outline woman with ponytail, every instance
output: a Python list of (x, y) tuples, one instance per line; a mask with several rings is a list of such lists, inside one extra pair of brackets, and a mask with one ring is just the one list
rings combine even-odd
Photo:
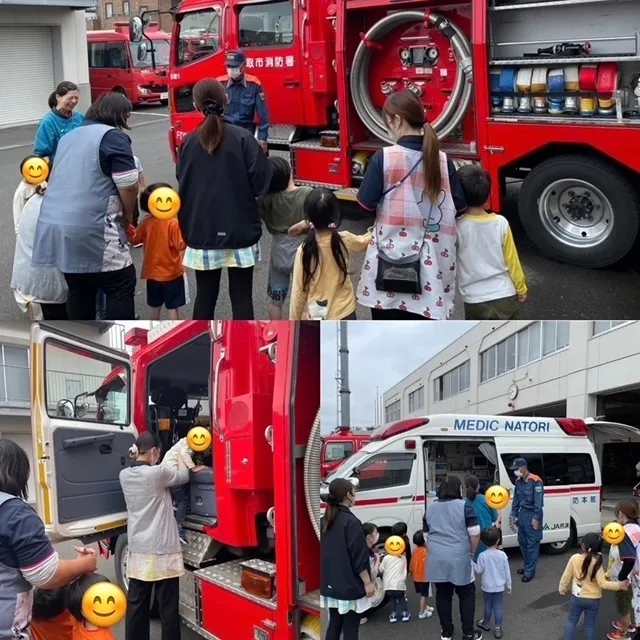
[(48, 157), (51, 162), (56, 154), (58, 143), (63, 135), (81, 125), (84, 119), (84, 115), (74, 111), (79, 101), (80, 96), (78, 86), (72, 82), (62, 81), (49, 96), (48, 103), (50, 112), (43, 117), (39, 124), (34, 145), (34, 154), (44, 157)]
[(376, 588), (371, 576), (369, 549), (361, 523), (349, 510), (354, 506), (356, 498), (354, 485), (347, 478), (337, 478), (330, 483), (326, 499), (327, 507), (321, 523), (321, 601), (322, 607), (329, 610), (329, 622), (324, 640), (340, 640), (341, 633), (343, 640), (358, 640), (361, 615), (372, 607), (370, 598), (376, 596)]
[(253, 320), (254, 316), (252, 295), (253, 271), (255, 264), (260, 261), (261, 220), (256, 198), (269, 190), (272, 171), (271, 166), (259, 143), (250, 132), (227, 121), (223, 115), (227, 99), (224, 86), (215, 79), (205, 78), (196, 83), (193, 90), (194, 105), (204, 118), (199, 128), (186, 137), (180, 151), (177, 173), (181, 203), (178, 219), (187, 248), (184, 257), (184, 266), (195, 270), (197, 287), (193, 319), (213, 320), (219, 291), (222, 270), (227, 268), (233, 319)]
[(127, 537), (128, 549), (127, 576), (129, 580), (125, 634), (126, 640), (136, 640), (149, 637), (150, 612), (151, 598), (154, 591), (159, 607), (163, 640), (180, 640), (179, 595), (179, 579), (184, 573), (182, 549), (176, 521), (174, 517), (170, 488), (186, 484), (189, 480), (189, 472), (181, 460), (178, 469), (165, 465), (158, 465), (161, 455), (161, 444), (157, 435), (150, 432), (143, 432), (129, 450), (132, 465), (120, 472), (120, 483), (124, 494), (127, 510)]
[(361, 207), (375, 216), (373, 231), (374, 242), (367, 251), (357, 291), (358, 302), (371, 309), (372, 320), (448, 319), (453, 312), (456, 262), (456, 213), (466, 210), (464, 193), (453, 164), (440, 149), (438, 138), (426, 120), (423, 103), (414, 93), (406, 91), (391, 94), (384, 105), (383, 117), (394, 144), (376, 152), (369, 164), (358, 194), (358, 201)]
[(349, 270), (351, 254), (364, 253), (371, 240), (370, 232), (359, 236), (344, 231), (339, 233), (338, 229), (341, 220), (339, 202), (332, 192), (324, 188), (315, 188), (307, 196), (304, 203), (304, 210), (308, 234), (295, 257), (293, 273), (293, 283), (290, 306), (290, 320), (356, 320), (355, 296)]

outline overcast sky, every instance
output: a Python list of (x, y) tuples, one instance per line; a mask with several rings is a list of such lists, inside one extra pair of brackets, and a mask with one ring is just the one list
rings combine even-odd
[[(358, 321), (348, 323), (349, 366), (351, 397), (351, 426), (374, 426), (375, 414), (376, 386), (381, 394), (413, 371), (474, 326), (476, 322), (430, 322), (426, 321), (406, 322), (387, 322)], [(336, 425), (337, 416), (336, 411), (338, 401), (336, 380), (337, 364), (337, 322), (322, 322), (322, 431), (331, 431)]]

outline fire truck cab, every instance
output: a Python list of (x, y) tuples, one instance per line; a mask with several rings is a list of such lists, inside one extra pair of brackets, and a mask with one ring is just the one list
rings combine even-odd
[(364, 430), (353, 430), (348, 427), (338, 427), (334, 432), (324, 437), (323, 441), (321, 457), (321, 472), (323, 478), (340, 465), (345, 460), (358, 451), (369, 442), (371, 436), (371, 432)]
[(128, 449), (139, 433), (150, 429), (159, 435), (164, 453), (196, 423), (212, 430), (212, 451), (200, 462), (211, 468), (192, 475), (190, 482), (190, 510), (186, 524), (188, 543), (183, 550), (186, 573), (181, 580), (180, 610), (183, 623), (207, 639), (319, 640), (319, 536), (320, 436), (319, 327), (315, 323), (221, 322), (186, 321), (161, 323), (148, 332), (136, 328), (126, 336), (134, 355), (91, 343), (43, 323), (33, 325), (31, 346), (32, 380), (32, 419), (38, 511), (52, 539), (80, 539), (87, 543), (100, 540), (102, 550), (114, 556), (116, 575), (121, 586), (127, 590), (127, 561), (126, 508), (118, 477), (129, 461)]
[(168, 76), (170, 49), (170, 35), (160, 30), (157, 23), (151, 23), (146, 27), (146, 40), (136, 43), (131, 41), (127, 22), (116, 22), (113, 30), (87, 31), (87, 44), (91, 95), (93, 102), (106, 92), (120, 92), (127, 96), (134, 106), (149, 103), (168, 103)]
[(380, 111), (386, 99), (392, 92), (409, 90), (421, 97), (427, 118), (442, 142), (442, 149), (457, 163), (481, 162), (493, 179), (489, 208), (501, 212), (510, 181), (522, 182), (517, 203), (523, 226), (534, 244), (551, 258), (588, 267), (603, 267), (619, 261), (634, 247), (640, 229), (640, 157), (635, 151), (640, 140), (640, 19), (635, 0), (319, 0), (228, 0), (182, 0), (174, 12), (170, 78), (170, 144), (174, 159), (183, 138), (202, 121), (191, 100), (193, 85), (202, 77), (224, 74), (224, 53), (231, 49), (242, 48), (247, 58), (247, 70), (262, 82), (271, 116), (270, 142), (288, 148), (297, 183), (334, 189), (341, 199), (354, 201), (372, 154), (391, 142)]

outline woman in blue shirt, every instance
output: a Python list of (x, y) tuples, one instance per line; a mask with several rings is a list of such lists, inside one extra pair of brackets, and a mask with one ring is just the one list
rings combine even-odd
[[(481, 531), (491, 527), (499, 520), (499, 515), (497, 511), (487, 505), (484, 494), (480, 492), (480, 483), (477, 477), (470, 476), (465, 479), (466, 501), (473, 509), (478, 519)], [(484, 543), (480, 542), (477, 548), (474, 559), (476, 559), (481, 552), (488, 548)]]
[(48, 103), (51, 110), (40, 122), (36, 135), (34, 146), (34, 154), (43, 157), (48, 157), (50, 161), (54, 158), (59, 141), (65, 134), (81, 125), (84, 119), (84, 114), (73, 112), (79, 101), (79, 91), (77, 85), (71, 82), (65, 81), (59, 84), (54, 92), (50, 95)]

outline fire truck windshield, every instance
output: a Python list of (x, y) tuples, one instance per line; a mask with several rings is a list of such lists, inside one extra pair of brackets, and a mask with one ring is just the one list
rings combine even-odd
[(183, 65), (216, 53), (220, 46), (219, 38), (220, 34), (220, 8), (213, 8), (194, 12), (191, 12), (177, 16), (178, 24), (178, 45), (176, 61), (177, 66)]
[[(141, 43), (130, 43), (131, 55), (135, 68), (148, 68), (153, 66), (152, 53), (151, 45), (148, 40), (144, 39)], [(152, 40), (156, 66), (168, 66), (170, 57), (170, 40)], [(146, 45), (146, 52), (145, 57), (141, 60), (138, 59), (138, 53), (141, 45)]]
[(288, 0), (280, 2), (272, 2), (260, 4), (250, 4), (241, 8), (239, 14), (239, 41), (240, 47), (258, 47), (284, 45), (293, 44), (293, 18), (292, 3)]
[(347, 458), (353, 454), (354, 448), (353, 442), (349, 441), (343, 442), (331, 442), (327, 443), (325, 451), (325, 462), (336, 462)]

